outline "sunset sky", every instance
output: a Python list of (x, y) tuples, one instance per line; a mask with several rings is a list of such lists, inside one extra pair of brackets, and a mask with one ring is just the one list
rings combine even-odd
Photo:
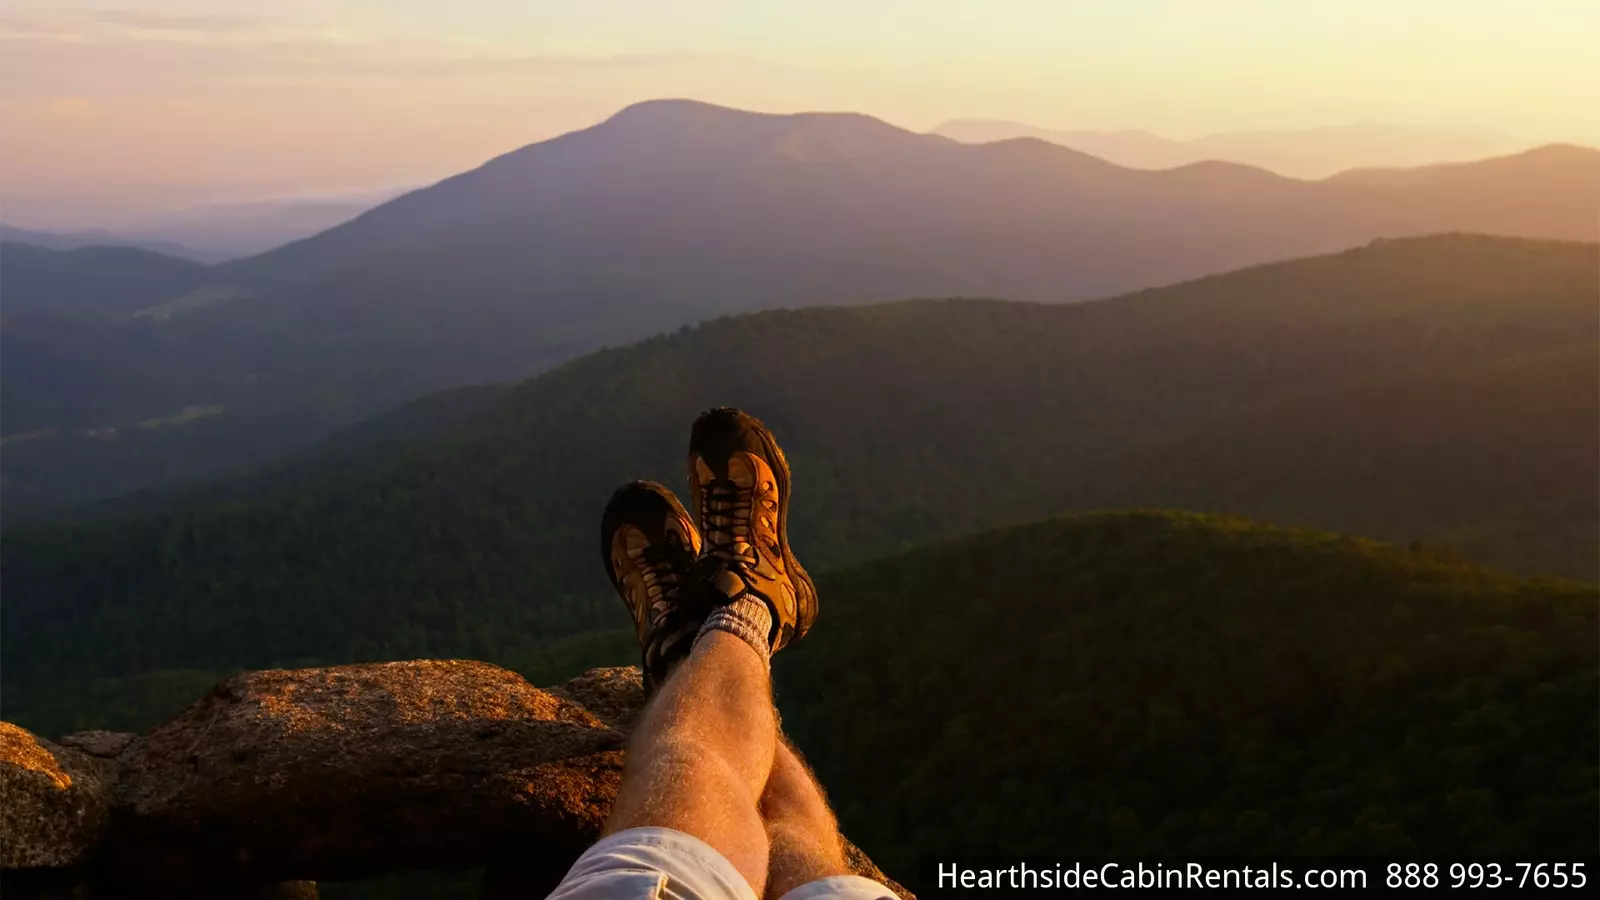
[(74, 3), (70, 0), (0, 0), (0, 220), (50, 227), (94, 224), (109, 216), (212, 201), (373, 188), (431, 181), (527, 143), (596, 122), (632, 101), (674, 95), (764, 111), (856, 110), (920, 131), (958, 117), (1006, 118), (1058, 129), (1143, 129), (1178, 138), (1228, 130), (1297, 128), (1365, 121), (1487, 127), (1530, 140), (1600, 144), (1600, 4), (1593, 0), (1117, 0), (807, 0), (801, 3), (754, 0), (271, 0), (149, 0)]

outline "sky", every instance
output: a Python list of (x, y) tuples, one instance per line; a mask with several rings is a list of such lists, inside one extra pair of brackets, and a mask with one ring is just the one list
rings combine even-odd
[(920, 131), (952, 118), (998, 118), (1063, 129), (1141, 129), (1181, 139), (1220, 131), (1290, 129), (1371, 121), (1491, 128), (1537, 143), (1561, 141), (1600, 145), (1600, 2), (1591, 0), (804, 0), (111, 0), (0, 0), (0, 220), (43, 227), (97, 224), (124, 216), (209, 202), (361, 191), (431, 182), (517, 147), (598, 122), (630, 102), (680, 96), (760, 111), (852, 110)]

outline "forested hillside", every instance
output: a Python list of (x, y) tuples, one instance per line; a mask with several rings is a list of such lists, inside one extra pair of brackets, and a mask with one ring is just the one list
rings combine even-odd
[[(93, 247), (62, 251), (0, 241), (0, 399), (5, 411), (4, 437), (8, 441), (47, 429), (65, 430), (135, 422), (154, 414), (165, 414), (210, 393), (203, 348), (191, 353), (177, 351), (182, 343), (151, 319), (135, 317), (141, 310), (189, 292), (205, 275), (208, 268), (195, 262), (131, 248)], [(12, 499), (10, 483), (5, 486), (7, 500)]]
[(1280, 522), (1336, 523), (1341, 530), (1401, 540), (1423, 538), (1501, 568), (1595, 579), (1600, 561), (1600, 485), (1596, 481), (1600, 448), (1595, 381), (1600, 369), (1600, 341), (1548, 352), (1487, 358), (1461, 368), (1376, 377), (1278, 402), (1197, 433), (1127, 465), (1113, 484), (1088, 487), (1073, 506), (1119, 505), (1236, 510)]
[(31, 482), (75, 482), (79, 488), (72, 495), (86, 501), (105, 493), (109, 483), (95, 478), (105, 457), (118, 453), (123, 464), (133, 461), (156, 482), (166, 484), (60, 510), (8, 509), (4, 519), (9, 528), (40, 521), (86, 521), (176, 508), (187, 504), (259, 497), (306, 482), (330, 479), (341, 471), (357, 472), (406, 447), (430, 442), (488, 412), (511, 391), (512, 384), (498, 383), (430, 393), (372, 418), (337, 430), (297, 451), (276, 456), (270, 437), (249, 448), (236, 448), (242, 458), (271, 460), (246, 469), (248, 477), (199, 477), (177, 450), (213, 442), (248, 441), (284, 424), (281, 418), (255, 411), (259, 417), (245, 429), (220, 425), (215, 416), (201, 416), (181, 424), (182, 436), (165, 424), (122, 439), (117, 447), (89, 439), (56, 443), (51, 453), (37, 453), (12, 462), (11, 471), (21, 479), (10, 488), (11, 496), (29, 497)]
[[(854, 114), (765, 115), (681, 100), (632, 105), (598, 125), (514, 150), (431, 186), (407, 193), (332, 229), (257, 256), (211, 267), (107, 248), (63, 253), (5, 246), (6, 298), (0, 348), (8, 412), (4, 437), (29, 434), (0, 460), (7, 504), (45, 509), (258, 463), (431, 391), (532, 375), (584, 353), (720, 315), (796, 306), (853, 305), (929, 296), (980, 296), (1022, 301), (1080, 301), (1392, 237), (1461, 231), (1534, 238), (1589, 240), (1600, 198), (1600, 150), (1557, 146), (1459, 166), (1303, 182), (1239, 164), (1208, 162), (1160, 172), (1130, 169), (1035, 139), (970, 146)], [(212, 410), (206, 419), (153, 433), (138, 424), (198, 407)], [(103, 312), (91, 322), (61, 318), (75, 305)]]
[(813, 634), (774, 664), (783, 719), (838, 803), (844, 830), (913, 889), (929, 886), (918, 863), (954, 853), (1279, 858), (1301, 855), (1588, 854), (1600, 824), (1597, 772), (1597, 588), (1592, 584), (1515, 578), (1361, 540), (1188, 514), (1132, 513), (1096, 515), (1004, 529), (874, 561), (821, 579), (822, 617)]
[[(1134, 511), (1043, 521), (930, 544), (828, 573), (818, 581), (824, 610), (815, 632), (775, 659), (776, 694), (785, 725), (827, 784), (847, 832), (915, 890), (930, 873), (918, 867), (939, 854), (1117, 854), (1142, 857), (1585, 853), (1597, 827), (1597, 611), (1596, 585), (1506, 576), (1434, 554), (1328, 534), (1187, 513)], [(174, 672), (104, 682), (75, 698), (59, 692), (7, 694), (8, 712), (23, 706), (30, 725), (50, 733), (91, 726), (145, 728), (201, 695), (219, 673)], [(625, 628), (575, 639), (525, 671), (539, 684), (556, 681), (589, 665), (631, 661), (632, 633)], [(395, 878), (356, 889), (401, 896), (473, 896), (476, 877)]]
[(912, 543), (1072, 509), (1174, 505), (1255, 513), (1403, 541), (1442, 542), (1531, 570), (1593, 578), (1596, 464), (1592, 423), (1600, 410), (1593, 370), (1598, 259), (1593, 246), (1457, 236), (1390, 242), (1327, 257), (1268, 266), (1099, 303), (1061, 306), (954, 300), (772, 313), (729, 319), (585, 358), (516, 388), (486, 417), (438, 442), (317, 477), (299, 477), (256, 500), (233, 490), (163, 513), (7, 534), (4, 544), (3, 645), (7, 688), (164, 670), (426, 656), (514, 659), (563, 636), (617, 624), (616, 602), (588, 550), (598, 509), (616, 483), (643, 476), (678, 484), (688, 421), (705, 406), (731, 402), (763, 415), (784, 441), (797, 476), (793, 539), (808, 564), (822, 570)]

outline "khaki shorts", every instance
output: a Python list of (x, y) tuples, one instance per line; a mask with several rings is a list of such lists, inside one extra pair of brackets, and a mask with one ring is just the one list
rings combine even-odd
[[(728, 860), (703, 841), (674, 829), (655, 827), (625, 829), (600, 840), (581, 855), (548, 900), (759, 900), (750, 885)], [(804, 884), (784, 894), (784, 900), (898, 900), (886, 886), (857, 875), (828, 877)]]

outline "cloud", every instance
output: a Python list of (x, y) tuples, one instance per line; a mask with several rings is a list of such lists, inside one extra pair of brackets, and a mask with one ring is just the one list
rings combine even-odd
[[(18, 83), (58, 80), (81, 86), (86, 80), (103, 80), (111, 93), (120, 93), (116, 81), (147, 82), (163, 72), (209, 82), (243, 76), (256, 80), (276, 74), (291, 78), (432, 78), (506, 75), (557, 76), (743, 64), (741, 60), (696, 53), (642, 53), (557, 50), (531, 53), (524, 47), (448, 36), (386, 33), (352, 22), (315, 22), (227, 12), (183, 12), (152, 8), (98, 10), (37, 8), (0, 11), (0, 74), (10, 81), (0, 94), (35, 93)], [(55, 65), (39, 58), (41, 53), (56, 56)]]
[(60, 97), (49, 102), (47, 109), (48, 116), (58, 120), (82, 120), (92, 116), (97, 112), (98, 106), (94, 101), (83, 97)]
[(107, 10), (46, 7), (25, 8), (0, 11), (0, 40), (23, 41), (88, 42), (110, 40), (208, 40), (220, 37), (258, 35), (282, 29), (284, 22), (229, 13), (195, 13), (142, 9)]
[(236, 34), (260, 30), (275, 24), (272, 20), (250, 15), (221, 12), (201, 13), (177, 12), (149, 9), (128, 9), (124, 10), (97, 10), (90, 13), (94, 21), (132, 31), (145, 31), (165, 33), (187, 33), (207, 35)]
[(614, 54), (591, 56), (567, 55), (529, 55), (480, 53), (470, 54), (452, 53), (447, 46), (430, 51), (423, 50), (386, 56), (343, 55), (300, 59), (297, 66), (303, 71), (335, 74), (432, 77), (513, 74), (556, 76), (608, 70), (638, 70), (733, 63), (738, 60), (703, 54)]
[(286, 15), (281, 11), (271, 16), (223, 11), (193, 11), (151, 7), (107, 9), (31, 5), (0, 11), (0, 40), (122, 44), (133, 43), (208, 43), (227, 44), (314, 39), (337, 33), (327, 23)]
[(38, 11), (14, 10), (0, 10), (0, 40), (49, 40), (70, 39), (80, 37), (80, 30), (70, 18), (59, 14), (52, 15)]

